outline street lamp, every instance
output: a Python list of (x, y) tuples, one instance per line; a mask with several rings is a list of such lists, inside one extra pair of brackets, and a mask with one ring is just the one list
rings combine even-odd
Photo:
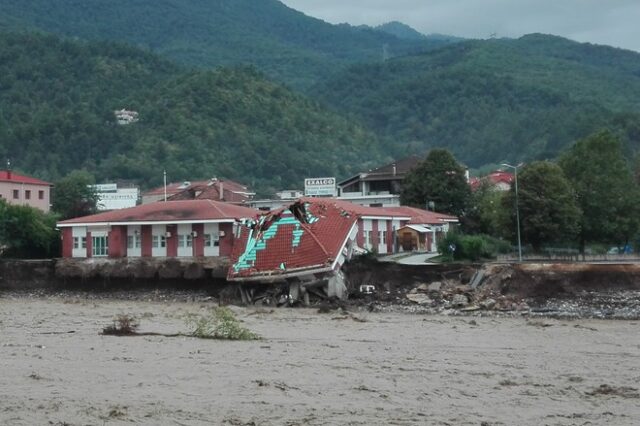
[(522, 248), (521, 244), (520, 223), (519, 215), (518, 194), (518, 182), (517, 173), (518, 167), (522, 166), (522, 162), (516, 166), (511, 165), (506, 163), (501, 163), (502, 166), (510, 168), (514, 170), (515, 182), (516, 211), (517, 225), (517, 230), (518, 252), (518, 258), (519, 262), (522, 262)]

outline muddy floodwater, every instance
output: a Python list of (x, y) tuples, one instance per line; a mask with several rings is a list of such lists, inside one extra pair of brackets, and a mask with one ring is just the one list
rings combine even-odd
[(112, 337), (98, 334), (118, 314), (132, 314), (140, 319), (140, 332), (186, 333), (185, 314), (206, 312), (217, 305), (213, 302), (161, 302), (102, 300), (66, 297), (10, 297), (0, 294), (0, 424), (5, 425), (350, 425), (640, 425), (640, 323), (636, 321), (529, 319), (518, 317), (467, 317), (357, 312), (348, 315), (338, 311), (322, 314), (310, 309), (233, 309), (246, 327), (262, 336), (262, 340), (235, 342), (159, 336)]

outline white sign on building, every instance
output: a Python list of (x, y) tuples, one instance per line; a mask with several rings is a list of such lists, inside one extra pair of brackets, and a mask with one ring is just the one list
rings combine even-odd
[(333, 197), (337, 196), (336, 181), (335, 177), (329, 177), (327, 178), (309, 178), (305, 179), (305, 188), (304, 190), (305, 196), (328, 196)]
[(98, 185), (94, 185), (94, 189), (98, 198), (97, 209), (101, 211), (122, 209), (136, 206), (139, 198), (139, 188), (118, 188), (116, 184), (100, 184)]

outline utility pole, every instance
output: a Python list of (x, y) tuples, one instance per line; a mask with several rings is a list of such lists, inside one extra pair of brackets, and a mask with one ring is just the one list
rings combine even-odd
[(522, 166), (522, 162), (516, 166), (504, 163), (503, 162), (502, 166), (514, 169), (515, 183), (515, 198), (516, 208), (517, 230), (518, 254), (518, 258), (519, 262), (522, 262), (522, 250), (520, 228), (519, 208), (518, 199), (518, 182), (517, 171), (520, 166)]

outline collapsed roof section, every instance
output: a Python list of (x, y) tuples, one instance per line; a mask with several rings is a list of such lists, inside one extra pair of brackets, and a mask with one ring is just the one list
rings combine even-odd
[(357, 231), (357, 215), (343, 208), (332, 199), (307, 199), (298, 201), (287, 207), (282, 208), (245, 222), (241, 229), (241, 234), (235, 245), (228, 277), (232, 281), (275, 281), (289, 278), (336, 272), (351, 255)]

